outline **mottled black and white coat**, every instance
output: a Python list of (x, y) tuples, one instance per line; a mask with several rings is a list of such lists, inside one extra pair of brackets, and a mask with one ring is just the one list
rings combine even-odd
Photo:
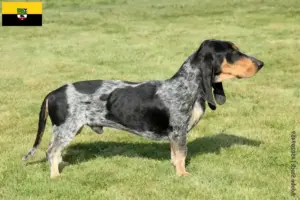
[(67, 84), (49, 93), (45, 98), (42, 104), (40, 114), (37, 136), (32, 149), (22, 158), (25, 160), (34, 154), (41, 140), (45, 127), (47, 116), (49, 115), (53, 125), (53, 136), (47, 152), (47, 157), (50, 163), (51, 178), (59, 175), (58, 165), (62, 161), (61, 152), (66, 145), (78, 134), (83, 126), (89, 126), (97, 133), (103, 133), (103, 127), (109, 127), (127, 131), (143, 137), (159, 140), (169, 140), (171, 145), (171, 160), (176, 169), (177, 175), (187, 175), (185, 168), (185, 161), (187, 150), (187, 134), (199, 121), (205, 110), (205, 101), (212, 110), (216, 109), (215, 101), (219, 104), (225, 103), (225, 96), (221, 81), (235, 77), (240, 78), (251, 77), (263, 66), (263, 62), (244, 54), (231, 42), (215, 40), (205, 40), (200, 46), (197, 51), (187, 58), (177, 73), (168, 80), (154, 80), (142, 82), (130, 82), (118, 80), (91, 80)]

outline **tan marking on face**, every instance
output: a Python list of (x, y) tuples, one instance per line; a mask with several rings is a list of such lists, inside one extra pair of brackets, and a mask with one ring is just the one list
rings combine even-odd
[(199, 121), (202, 115), (203, 115), (203, 111), (199, 103), (197, 101), (194, 106), (192, 111), (192, 115), (189, 121), (188, 127), (188, 131), (189, 130), (195, 126), (193, 125), (196, 125)]
[(231, 80), (229, 79), (235, 78), (235, 76), (230, 74), (220, 73), (222, 74), (218, 75), (218, 77), (215, 82), (221, 82), (227, 80)]
[(246, 78), (251, 77), (255, 75), (257, 71), (257, 67), (256, 66), (251, 60), (247, 58), (243, 58), (239, 60), (232, 64), (228, 63), (225, 57), (221, 65), (221, 73), (218, 78), (217, 82), (221, 82), (221, 81), (230, 79), (235, 77), (242, 78)]

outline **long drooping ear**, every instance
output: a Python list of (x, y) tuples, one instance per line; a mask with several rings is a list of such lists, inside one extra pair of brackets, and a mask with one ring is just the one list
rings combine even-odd
[(213, 110), (217, 109), (216, 108), (216, 103), (215, 103), (212, 91), (212, 86), (214, 78), (213, 61), (213, 57), (211, 53), (206, 53), (206, 54), (202, 56), (200, 63), (201, 77), (201, 83), (200, 92), (201, 94), (208, 103), (209, 107)]
[(210, 51), (209, 46), (209, 42), (210, 44), (211, 40), (206, 40), (204, 41), (203, 41), (199, 48), (193, 55), (191, 58), (191, 63), (199, 70), (200, 70), (199, 76), (200, 83), (199, 87), (200, 91), (200, 95), (207, 101), (209, 106), (212, 110), (216, 110), (216, 103), (215, 103), (212, 91), (212, 85), (215, 77), (214, 76), (214, 57)]
[(217, 103), (217, 104), (221, 105), (225, 103), (226, 102), (226, 98), (222, 83), (220, 82), (216, 82), (218, 83), (213, 83), (212, 88), (213, 86), (214, 92), (213, 90), (215, 100)]

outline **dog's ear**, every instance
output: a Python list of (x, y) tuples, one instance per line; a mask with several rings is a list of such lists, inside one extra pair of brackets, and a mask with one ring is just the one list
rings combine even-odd
[(217, 103), (217, 104), (221, 105), (225, 103), (226, 102), (226, 98), (222, 83), (220, 82), (216, 82), (218, 83), (213, 83), (212, 88), (213, 86), (214, 92), (213, 90), (215, 100)]
[(217, 109), (216, 108), (216, 104), (214, 100), (212, 88), (214, 79), (213, 60), (213, 55), (210, 53), (205, 53), (207, 54), (203, 55), (199, 64), (200, 64), (201, 76), (201, 88), (200, 92), (201, 94), (208, 103), (209, 107), (213, 110)]
[[(200, 70), (200, 95), (207, 101), (209, 106), (212, 110), (216, 110), (216, 105), (213, 94), (213, 90), (214, 74), (214, 68), (216, 64), (215, 57), (211, 51), (209, 44), (211, 40), (205, 40), (200, 46), (198, 50), (196, 51), (191, 60), (191, 63)], [(219, 90), (217, 89), (216, 91), (218, 95), (219, 94)]]

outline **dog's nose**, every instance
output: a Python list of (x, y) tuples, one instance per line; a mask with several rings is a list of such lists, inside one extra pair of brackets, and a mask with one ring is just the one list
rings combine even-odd
[(257, 59), (253, 57), (250, 57), (250, 59), (253, 63), (254, 64), (256, 65), (257, 69), (258, 72), (264, 65), (264, 62)]
[(257, 66), (257, 70), (259, 71), (263, 66), (265, 64), (261, 61), (255, 58), (251, 57), (252, 62)]
[(257, 60), (256, 64), (258, 68), (259, 71), (263, 66), (265, 64), (261, 61)]

